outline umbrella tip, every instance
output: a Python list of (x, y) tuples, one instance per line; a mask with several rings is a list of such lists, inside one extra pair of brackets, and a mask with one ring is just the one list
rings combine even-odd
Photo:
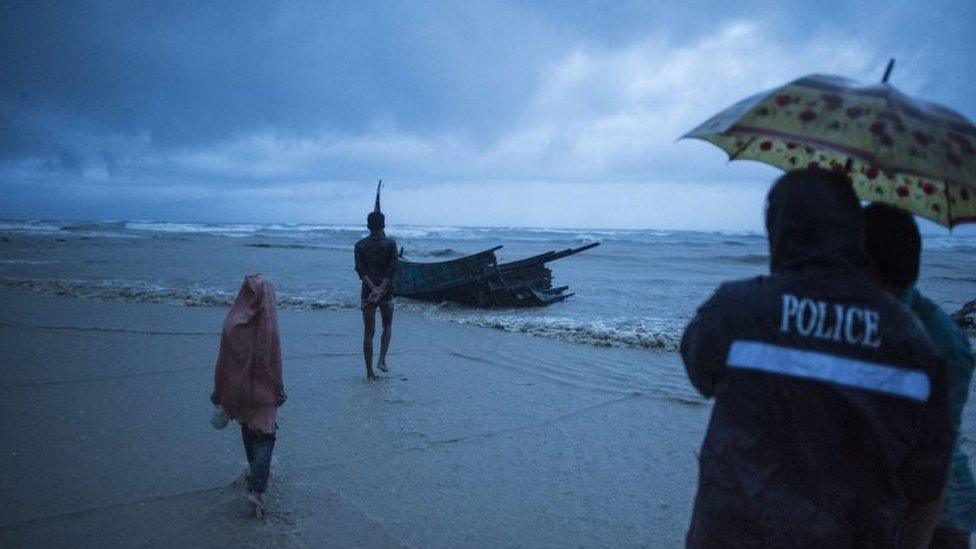
[(888, 63), (886, 68), (882, 79), (882, 83), (887, 83), (894, 66), (895, 60), (894, 58), (891, 58)]

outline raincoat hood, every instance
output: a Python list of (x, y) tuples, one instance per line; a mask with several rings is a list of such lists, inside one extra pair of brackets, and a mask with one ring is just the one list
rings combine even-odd
[(767, 196), (766, 224), (770, 250), (770, 269), (772, 273), (809, 267), (838, 267), (862, 270), (866, 262), (862, 213), (857, 197), (845, 176), (819, 169), (788, 172), (774, 184)]

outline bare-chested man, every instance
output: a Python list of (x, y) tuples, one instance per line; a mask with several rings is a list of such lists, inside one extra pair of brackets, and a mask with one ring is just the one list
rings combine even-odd
[(393, 297), (393, 278), (397, 263), (397, 246), (393, 240), (384, 235), (385, 218), (380, 209), (380, 188), (378, 184), (374, 211), (367, 215), (367, 226), (371, 234), (355, 244), (355, 269), (362, 282), (361, 297), (361, 308), (363, 313), (364, 327), (363, 351), (366, 368), (367, 379), (371, 380), (375, 378), (372, 366), (373, 342), (375, 331), (375, 314), (378, 307), (380, 311), (382, 320), (381, 350), (377, 366), (382, 372), (388, 372), (386, 358), (389, 347), (394, 308)]

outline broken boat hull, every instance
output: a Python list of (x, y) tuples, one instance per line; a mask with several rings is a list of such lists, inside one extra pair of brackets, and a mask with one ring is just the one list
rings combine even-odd
[(561, 301), (574, 294), (566, 292), (568, 286), (552, 287), (552, 271), (547, 267), (547, 263), (593, 248), (600, 243), (592, 243), (582, 247), (549, 252), (514, 262), (498, 263), (495, 253), (501, 246), (449, 261), (425, 263), (400, 260), (394, 280), (394, 294), (398, 296), (434, 302), (450, 301), (470, 306), (486, 308), (543, 306)]

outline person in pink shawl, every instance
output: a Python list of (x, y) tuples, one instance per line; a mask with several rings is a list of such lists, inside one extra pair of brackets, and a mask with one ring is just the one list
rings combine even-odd
[(248, 498), (258, 516), (262, 514), (264, 501), (263, 496), (267, 485), (277, 428), (277, 409), (286, 399), (282, 374), (282, 362), (274, 285), (262, 275), (250, 275), (245, 278), (237, 297), (223, 324), (219, 352), (215, 368), (214, 385), (211, 401), (222, 408), (227, 415), (240, 423), (245, 451), (250, 468), (247, 478)]

